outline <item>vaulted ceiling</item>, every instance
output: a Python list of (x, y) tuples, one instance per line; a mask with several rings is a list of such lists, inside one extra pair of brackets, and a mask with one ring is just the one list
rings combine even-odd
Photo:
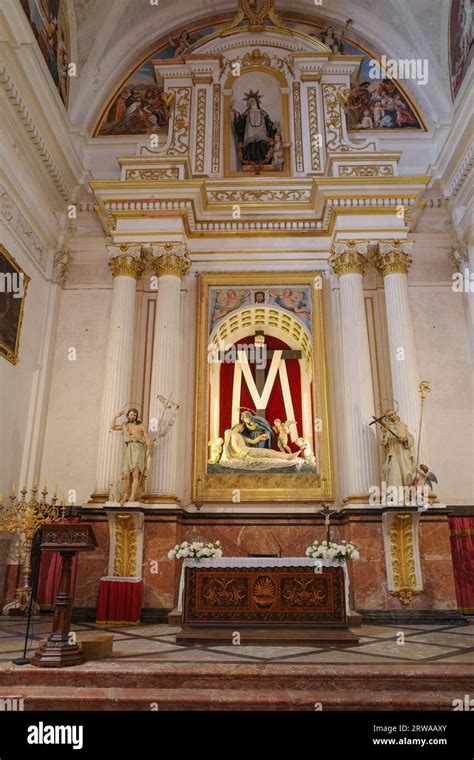
[[(205, 18), (213, 19), (220, 15), (231, 17), (237, 8), (237, 0), (160, 0), (157, 6), (145, 0), (68, 0), (74, 39), (72, 54), (78, 63), (78, 76), (71, 88), (69, 112), (72, 120), (77, 126), (89, 128), (96, 118), (101, 106), (136, 61), (160, 39)], [(424, 86), (406, 82), (407, 88), (431, 125), (444, 121), (449, 117), (452, 107), (448, 70), (448, 26), (449, 2), (445, 0), (325, 0), (322, 5), (315, 5), (314, 0), (299, 0), (298, 4), (277, 0), (276, 7), (280, 13), (297, 11), (310, 18), (341, 28), (349, 17), (353, 19), (350, 38), (376, 53), (392, 58), (420, 58), (429, 60), (429, 82)]]

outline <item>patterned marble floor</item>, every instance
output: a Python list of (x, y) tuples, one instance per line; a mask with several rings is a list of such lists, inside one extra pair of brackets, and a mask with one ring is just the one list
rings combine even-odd
[[(249, 646), (184, 646), (175, 644), (175, 635), (177, 628), (165, 625), (121, 626), (100, 626), (75, 624), (72, 629), (79, 632), (95, 631), (108, 632), (114, 636), (113, 658), (102, 663), (110, 667), (111, 662), (124, 663), (246, 663), (316, 664), (347, 665), (396, 664), (405, 663), (474, 666), (474, 625), (453, 627), (440, 625), (406, 625), (402, 627), (367, 625), (354, 629), (360, 638), (360, 646), (345, 648), (329, 647), (321, 648), (298, 646), (291, 647)], [(25, 628), (23, 621), (0, 619), (0, 670), (8, 666), (13, 658), (17, 657), (22, 653)], [(45, 638), (51, 630), (51, 616), (33, 622), (30, 635), (28, 656), (32, 656), (40, 640)]]

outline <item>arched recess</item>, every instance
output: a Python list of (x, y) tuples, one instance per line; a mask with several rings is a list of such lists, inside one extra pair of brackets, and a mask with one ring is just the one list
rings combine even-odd
[[(275, 306), (263, 306), (245, 307), (233, 312), (219, 323), (210, 335), (208, 348), (210, 361), (209, 384), (209, 438), (216, 440), (222, 433), (220, 426), (220, 392), (221, 360), (222, 352), (238, 344), (255, 335), (256, 331), (263, 331), (265, 335), (276, 338), (293, 350), (301, 351), (301, 357), (298, 361), (300, 371), (302, 428), (299, 432), (311, 445), (313, 451), (317, 441), (313, 441), (314, 420), (313, 415), (313, 392), (319, 392), (314, 387), (313, 347), (310, 332), (301, 320), (287, 311)], [(240, 393), (243, 378), (240, 366), (246, 363), (243, 351), (238, 361), (239, 371), (235, 371), (232, 395), (232, 426), (239, 421)], [(283, 391), (287, 418), (292, 419), (292, 400), (287, 377), (285, 362), (281, 359), (278, 366), (275, 359), (273, 371), (278, 372)], [(267, 376), (272, 371), (270, 366)]]
[[(77, 96), (71, 110), (71, 117), (74, 122), (85, 126), (93, 135), (102, 114), (109, 108), (114, 96), (118, 92), (134, 69), (154, 54), (158, 46), (180, 31), (185, 24), (188, 29), (202, 28), (211, 22), (216, 25), (223, 21), (230, 21), (235, 12), (235, 1), (221, 2), (208, 2), (204, 8), (195, 3), (190, 11), (188, 0), (175, 0), (172, 7), (164, 0), (160, 4), (160, 35), (157, 43), (156, 27), (147, 19), (142, 20), (137, 26), (129, 30), (106, 52), (102, 51), (98, 61), (99, 51), (94, 50), (95, 60), (88, 61), (84, 71), (84, 78), (76, 89)], [(349, 10), (354, 19), (353, 29), (357, 31), (356, 40), (360, 40), (365, 51), (372, 51), (380, 46), (380, 40), (384, 39), (384, 51), (399, 58), (410, 58), (412, 54), (409, 38), (386, 21), (382, 22), (375, 14), (368, 13), (358, 6)], [(426, 117), (429, 113), (431, 122), (450, 110), (436, 67), (431, 67), (429, 82), (425, 87), (418, 87), (416, 96), (411, 82), (404, 83), (400, 88), (417, 112), (415, 100), (422, 102)], [(316, 26), (333, 23), (344, 25), (343, 17), (327, 8), (322, 9), (305, 0), (301, 0), (298, 11)], [(282, 16), (294, 11), (282, 3), (280, 9)], [(139, 38), (142, 52), (138, 57), (136, 44)], [(175, 22), (179, 18), (186, 19), (179, 25)], [(100, 62), (100, 78), (96, 75)], [(429, 51), (425, 50), (422, 55), (428, 56)]]

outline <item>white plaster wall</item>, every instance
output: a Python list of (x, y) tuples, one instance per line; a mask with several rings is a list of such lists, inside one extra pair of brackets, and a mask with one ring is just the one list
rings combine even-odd
[(414, 261), (409, 276), (409, 293), (414, 325), (420, 378), (432, 382), (432, 391), (425, 404), (424, 419), (429, 467), (436, 475), (440, 484), (435, 489), (441, 501), (453, 505), (474, 503), (474, 470), (472, 465), (474, 449), (474, 386), (469, 354), (467, 328), (463, 305), (463, 295), (452, 291), (452, 271), (447, 257), (453, 243), (449, 235), (437, 233), (415, 233)]
[(40, 410), (35, 408), (35, 400), (32, 396), (38, 376), (45, 368), (47, 358), (44, 352), (43, 336), (49, 310), (52, 306), (52, 289), (57, 287), (47, 280), (16, 239), (10, 229), (0, 221), (0, 238), (4, 246), (31, 279), (26, 297), (23, 323), (20, 342), (20, 361), (15, 366), (0, 356), (0, 405), (2, 412), (0, 440), (0, 490), (6, 492), (14, 481), (18, 485), (21, 475), (22, 462), (28, 431), (29, 415), (40, 414)]
[[(68, 288), (63, 292), (54, 360), (43, 463), (43, 475), (50, 483), (57, 483), (60, 497), (71, 489), (77, 491), (76, 504), (86, 503), (94, 490), (95, 480), (99, 421), (112, 291), (110, 287), (84, 287)], [(76, 362), (68, 359), (69, 348), (75, 348), (77, 353)]]

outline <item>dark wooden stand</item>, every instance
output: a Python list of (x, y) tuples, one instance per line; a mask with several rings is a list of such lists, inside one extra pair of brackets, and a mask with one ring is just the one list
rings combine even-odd
[(43, 526), (41, 546), (41, 550), (58, 551), (62, 556), (62, 569), (58, 594), (56, 599), (52, 632), (43, 646), (37, 650), (32, 660), (32, 664), (39, 667), (48, 667), (55, 668), (82, 664), (84, 660), (81, 648), (70, 635), (70, 631), (73, 601), (71, 594), (72, 560), (77, 552), (94, 550), (97, 544), (91, 525), (83, 524), (52, 523)]

